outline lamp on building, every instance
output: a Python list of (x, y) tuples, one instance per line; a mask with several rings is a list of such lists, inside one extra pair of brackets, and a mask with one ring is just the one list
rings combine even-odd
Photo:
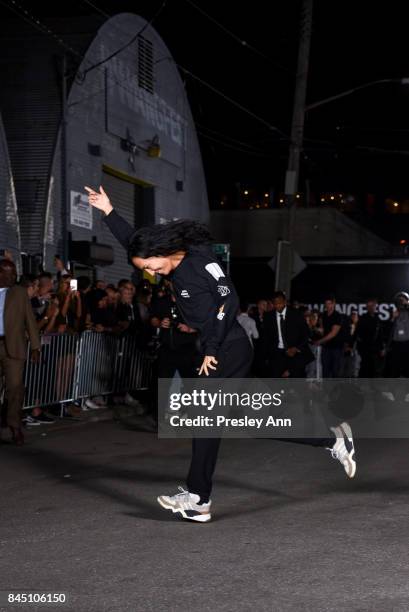
[(128, 160), (131, 164), (133, 166), (135, 162), (135, 157), (139, 155), (140, 151), (144, 151), (149, 157), (154, 158), (159, 158), (161, 155), (161, 148), (158, 134), (157, 136), (156, 134), (152, 139), (143, 141), (137, 144), (128, 133), (126, 138), (121, 138), (121, 148), (125, 151), (129, 152), (129, 156)]
[(159, 158), (161, 155), (161, 149), (160, 145), (159, 136), (155, 135), (152, 139), (148, 145), (147, 149), (147, 153), (149, 157), (155, 158)]

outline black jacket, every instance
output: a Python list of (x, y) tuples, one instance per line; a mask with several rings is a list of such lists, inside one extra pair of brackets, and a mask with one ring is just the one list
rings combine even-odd
[[(169, 277), (172, 282), (176, 303), (185, 322), (191, 327), (199, 331), (202, 349), (205, 355), (216, 355), (221, 344), (227, 339), (231, 340), (247, 336), (236, 319), (239, 306), (238, 296), (230, 278), (226, 276), (217, 259), (209, 249), (191, 249)], [(113, 234), (127, 250), (129, 241), (135, 230), (114, 210), (103, 219)]]
[[(284, 347), (289, 348), (296, 347), (300, 351), (299, 356), (305, 365), (313, 361), (314, 357), (309, 346), (309, 330), (302, 313), (288, 306), (287, 307), (285, 319), (281, 324)], [(279, 338), (276, 311), (269, 312), (264, 315), (264, 340), (267, 352), (271, 358), (278, 349)]]

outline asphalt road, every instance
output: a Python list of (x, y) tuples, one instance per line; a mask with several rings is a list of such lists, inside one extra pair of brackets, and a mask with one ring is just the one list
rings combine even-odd
[[(222, 445), (212, 498), (214, 519), (209, 524), (195, 524), (176, 519), (157, 506), (156, 495), (175, 492), (177, 484), (183, 484), (189, 461), (189, 441), (157, 440), (156, 435), (130, 430), (115, 422), (97, 422), (47, 430), (45, 426), (31, 435), (25, 448), (0, 445), (1, 494), (0, 499), (0, 610), (60, 610), (80, 612), (167, 611), (330, 611), (407, 612), (409, 608), (409, 530), (408, 509), (409, 487), (409, 440), (357, 441), (358, 471), (354, 481), (348, 480), (339, 464), (324, 450), (270, 440), (224, 440)], [(43, 605), (5, 604), (6, 592), (66, 593), (67, 603)]]

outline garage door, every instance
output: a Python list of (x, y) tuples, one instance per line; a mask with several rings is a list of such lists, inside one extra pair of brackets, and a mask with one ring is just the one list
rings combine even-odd
[[(103, 172), (103, 177), (102, 184), (112, 203), (118, 213), (128, 221), (132, 227), (135, 227), (135, 218), (136, 190), (141, 189), (139, 186), (105, 172)], [(102, 275), (107, 282), (116, 284), (121, 278), (130, 278), (133, 270), (128, 263), (127, 253), (114, 237), (104, 223), (100, 242), (113, 246), (114, 252), (114, 263), (102, 269)]]

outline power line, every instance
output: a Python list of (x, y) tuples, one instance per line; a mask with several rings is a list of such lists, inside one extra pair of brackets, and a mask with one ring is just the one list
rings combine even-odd
[[(163, 0), (162, 4), (158, 10), (150, 20), (146, 22), (142, 28), (124, 45), (108, 56), (102, 60), (87, 68), (83, 73), (84, 78), (87, 74), (94, 69), (99, 67), (107, 62), (123, 51), (134, 43), (143, 32), (152, 24), (162, 11), (165, 7), (167, 0)], [(87, 0), (85, 0), (88, 4), (96, 8), (94, 4), (93, 4)]]
[(271, 64), (283, 71), (289, 73), (289, 69), (274, 61), (268, 56), (264, 53), (237, 35), (205, 11), (195, 3), (191, 0), (185, 0), (185, 1), (218, 27), (243, 47), (252, 51), (266, 60)]
[[(170, 57), (161, 59), (169, 59), (186, 74), (206, 87), (243, 112), (260, 122), (271, 130), (276, 131), (286, 139), (289, 137), (281, 130), (253, 112), (245, 107), (240, 103), (231, 98), (183, 66), (177, 63)], [(17, 11), (12, 9), (17, 15), (41, 31), (51, 36), (61, 45), (77, 56), (86, 61), (86, 58), (79, 52), (68, 45), (49, 28), (40, 22), (40, 20), (26, 10), (14, 0), (9, 1), (22, 10), (27, 15), (28, 19)], [(88, 99), (106, 91), (106, 86), (104, 88), (85, 97), (75, 102), (70, 104), (70, 106), (81, 103), (84, 99)], [(129, 93), (135, 93), (122, 85), (122, 82), (108, 76), (109, 79)], [(96, 68), (101, 70), (100, 66), (101, 62), (90, 67), (91, 69)], [(111, 58), (118, 54), (121, 50), (117, 50), (111, 57)], [(160, 7), (163, 8), (167, 0), (165, 0)], [(85, 71), (84, 77), (89, 70)], [(108, 61), (108, 57), (104, 61)], [(2, 0), (0, 2), (3, 4)]]
[(265, 153), (260, 153), (239, 147), (227, 142), (204, 133), (199, 129), (197, 129), (198, 134), (199, 134), (204, 138), (211, 141), (221, 145), (227, 148), (232, 149), (239, 152), (244, 153), (249, 156), (267, 158), (271, 159), (271, 154)]
[[(186, 68), (179, 64), (171, 56), (167, 56), (154, 62), (157, 64), (161, 61), (167, 60), (171, 61), (181, 70), (186, 74), (190, 76), (222, 97), (251, 116), (255, 119), (261, 122), (271, 130), (276, 131), (285, 138), (288, 139), (288, 135), (278, 128), (257, 115), (219, 90), (202, 79)], [(95, 3), (90, 0), (82, 0), (108, 19), (112, 16), (107, 13), (98, 7)], [(158, 12), (159, 13), (163, 6), (161, 8)]]
[(222, 92), (212, 85), (200, 77), (191, 72), (190, 70), (178, 63), (174, 62), (184, 73), (200, 83), (212, 91), (217, 94), (230, 103), (258, 121), (262, 123), (266, 126), (271, 130), (277, 132), (286, 139), (288, 139), (288, 135), (284, 133), (281, 129), (273, 125), (266, 120), (245, 107), (240, 103), (236, 101)]
[(389, 149), (387, 149), (379, 147), (375, 147), (367, 145), (355, 145), (356, 149), (361, 150), (365, 150), (369, 152), (376, 153), (382, 153), (394, 155), (401, 155), (408, 156), (409, 154), (409, 150)]
[(205, 130), (211, 134), (218, 136), (227, 140), (234, 144), (245, 147), (255, 152), (265, 153), (267, 149), (263, 149), (255, 147), (254, 144), (250, 144), (246, 142), (236, 139), (226, 134), (216, 130), (210, 128), (196, 121), (195, 122), (196, 126), (202, 130)]
[(0, 0), (0, 3), (26, 22), (44, 34), (46, 34), (54, 38), (57, 43), (62, 46), (73, 54), (83, 59), (83, 55), (78, 51), (73, 48), (69, 45), (61, 38), (32, 14), (14, 0), (9, 0), (13, 6), (18, 8), (23, 11), (24, 15), (20, 13), (14, 8), (8, 4)]
[(380, 79), (363, 84), (349, 89), (321, 100), (308, 105), (305, 108), (305, 112), (307, 112), (314, 109), (336, 100), (346, 97), (354, 93), (370, 87), (376, 85), (388, 84), (390, 83), (403, 84), (407, 85), (409, 82), (409, 78), (405, 77), (406, 78), (392, 78)]
[[(42, 33), (51, 36), (59, 44), (79, 58), (81, 61), (90, 62), (86, 57), (77, 50), (68, 45), (51, 30), (32, 14), (27, 11), (23, 7), (13, 0), (9, 0), (25, 12), (25, 16), (13, 8), (3, 2), (3, 0), (0, 0), (0, 3), (16, 14), (17, 16)], [(122, 82), (108, 75), (109, 80), (115, 85), (117, 85), (133, 96), (134, 92), (123, 85)], [(101, 93), (106, 92), (106, 87), (103, 88), (87, 96), (85, 96), (78, 101), (70, 104), (70, 107)], [(101, 74), (105, 76), (105, 70), (99, 67), (98, 68), (101, 72)], [(149, 105), (149, 103), (145, 101), (145, 103), (153, 108), (153, 105)]]

